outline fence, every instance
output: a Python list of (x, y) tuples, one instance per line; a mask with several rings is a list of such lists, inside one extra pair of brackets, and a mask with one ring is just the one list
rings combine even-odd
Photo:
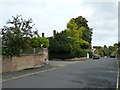
[(21, 50), (21, 55), (23, 55), (34, 54), (38, 54), (41, 53), (42, 49), (43, 48), (33, 48), (29, 46), (30, 47), (25, 48), (22, 52)]

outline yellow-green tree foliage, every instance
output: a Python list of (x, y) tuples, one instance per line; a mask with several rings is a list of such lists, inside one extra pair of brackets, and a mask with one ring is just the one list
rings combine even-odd
[(92, 28), (89, 28), (88, 24), (86, 23), (88, 22), (84, 17), (80, 16), (76, 18), (72, 18), (68, 23), (67, 25), (66, 34), (67, 32), (69, 37), (70, 35), (71, 39), (77, 40), (78, 43), (79, 41), (81, 48), (84, 48), (85, 49), (90, 47), (91, 46), (92, 34)]
[(87, 20), (81, 16), (80, 16), (76, 18), (72, 18), (67, 24), (67, 28), (59, 33), (58, 33), (53, 37), (55, 38), (50, 37), (52, 38), (49, 38), (50, 42), (49, 52), (49, 56), (54, 56), (61, 55), (60, 58), (63, 57), (67, 58), (67, 57), (71, 58), (78, 57), (85, 57), (87, 55), (87, 51), (83, 49), (87, 49), (91, 47), (92, 33), (92, 29), (88, 27)]

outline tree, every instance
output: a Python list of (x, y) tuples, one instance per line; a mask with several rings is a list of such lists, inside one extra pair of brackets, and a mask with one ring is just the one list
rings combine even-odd
[(81, 47), (85, 49), (90, 48), (91, 47), (92, 33), (92, 28), (89, 28), (87, 22), (88, 22), (84, 17), (80, 16), (76, 18), (73, 18), (69, 21), (67, 25), (67, 29), (71, 30), (75, 32), (78, 31), (80, 40), (82, 41), (80, 41), (81, 43)]
[(104, 54), (103, 47), (101, 46), (93, 46), (94, 50), (95, 49), (94, 53), (99, 55), (104, 56)]
[(34, 48), (40, 47), (40, 48), (44, 47), (42, 48), (48, 48), (49, 46), (49, 40), (43, 37), (36, 37), (38, 38), (35, 37), (31, 39), (30, 42), (30, 46), (32, 46)]
[(43, 37), (35, 37), (31, 39), (30, 42), (30, 46), (34, 48), (34, 55), (35, 53), (35, 48), (39, 48), (37, 47), (42, 48), (48, 48), (49, 46), (49, 40)]
[(2, 54), (5, 56), (11, 57), (14, 56), (19, 56), (22, 50), (26, 48), (28, 45), (30, 38), (34, 36), (36, 33), (33, 33), (36, 31), (32, 32), (31, 30), (34, 25), (33, 23), (32, 25), (32, 19), (24, 20), (25, 19), (21, 18), (21, 15), (17, 15), (16, 17), (12, 16), (13, 19), (11, 21), (10, 18), (7, 22), (7, 25), (9, 26), (4, 26), (4, 28), (2, 30), (2, 41), (3, 47)]
[(117, 53), (118, 48), (118, 44), (116, 43), (114, 43), (112, 47), (112, 51), (110, 48), (110, 50), (112, 54), (117, 54), (118, 52)]
[[(59, 33), (55, 34), (54, 38), (50, 37), (52, 38), (49, 38), (50, 44), (49, 51), (49, 55), (55, 57), (53, 56), (58, 56), (58, 57), (55, 58), (67, 58), (82, 57), (87, 55), (87, 51), (83, 49), (87, 49), (90, 48), (91, 44), (92, 29), (89, 28), (87, 24), (88, 21), (84, 18), (81, 16), (80, 16), (76, 18), (72, 18), (67, 24), (67, 29), (64, 30)], [(84, 37), (86, 36), (84, 35), (89, 35), (89, 37), (83, 38)], [(62, 55), (60, 56), (58, 55)]]
[(93, 48), (98, 49), (102, 49), (102, 46), (93, 46)]
[(110, 55), (110, 51), (108, 47), (105, 45), (103, 46), (104, 56), (109, 56)]
[[(31, 39), (29, 44), (30, 44), (31, 47), (35, 48), (39, 47), (39, 43), (36, 37), (35, 37)], [(40, 47), (41, 47), (41, 46), (40, 45)]]
[[(81, 49), (80, 44), (81, 46), (81, 42), (84, 43), (79, 37), (79, 35), (78, 31), (74, 31), (66, 29), (67, 30), (65, 30), (61, 32), (56, 34), (54, 38), (50, 37), (52, 38), (49, 38), (50, 44), (49, 50), (49, 54), (50, 58), (51, 56), (55, 57), (53, 56), (58, 56), (58, 57), (55, 58), (62, 58), (60, 57), (65, 58), (71, 58), (83, 56), (87, 55), (87, 52), (86, 51)], [(62, 55), (60, 56), (58, 55)]]

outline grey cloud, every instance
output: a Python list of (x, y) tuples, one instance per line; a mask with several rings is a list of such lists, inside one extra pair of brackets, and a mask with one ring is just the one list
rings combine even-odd
[[(44, 35), (49, 36), (53, 35), (52, 34), (52, 30), (56, 29), (56, 30), (60, 31), (66, 28), (66, 23), (68, 23), (71, 18), (73, 18), (77, 17), (76, 14), (79, 16), (83, 14), (85, 11), (86, 15), (88, 13), (85, 18), (87, 18), (87, 19), (89, 22), (90, 27), (93, 28), (93, 43), (98, 45), (102, 43), (103, 45), (104, 40), (109, 40), (107, 41), (113, 40), (113, 42), (116, 42), (117, 39), (114, 38), (116, 38), (117, 28), (117, 22), (116, 20), (118, 19), (117, 14), (117, 9), (116, 4), (108, 2), (87, 2), (87, 1), (83, 3), (82, 1), (82, 4), (80, 0), (36, 0), (38, 1), (32, 0), (32, 2), (28, 0), (21, 0), (23, 1), (17, 0), (20, 2), (18, 3), (17, 1), (15, 2), (6, 3), (2, 4), (2, 8), (4, 8), (4, 11), (2, 11), (3, 15), (0, 18), (2, 21), (2, 23), (5, 23), (11, 16), (15, 16), (16, 14), (20, 14), (24, 17), (22, 18), (33, 18), (33, 22), (35, 22), (36, 23), (35, 28), (37, 27), (40, 33), (43, 32), (47, 33)], [(86, 8), (89, 8), (93, 10), (92, 15), (89, 16), (89, 10), (87, 13), (86, 9), (87, 10)], [(0, 24), (1, 27), (4, 24)], [(111, 34), (108, 32), (114, 32)], [(83, 2), (84, 1), (86, 0), (82, 0)], [(110, 36), (111, 38), (111, 39), (109, 38)], [(80, 15), (79, 13), (80, 11)], [(109, 36), (107, 35), (109, 34)], [(113, 37), (114, 39), (112, 39)], [(100, 39), (101, 38), (103, 39)], [(109, 42), (108, 43), (109, 45)]]
[[(109, 42), (115, 43), (113, 42), (117, 42), (118, 37), (117, 32), (118, 34), (117, 30), (117, 26), (118, 28), (117, 23), (118, 23), (117, 20), (118, 20), (117, 13), (117, 7), (115, 3), (113, 2), (95, 2), (91, 3), (89, 3), (85, 4), (93, 8), (94, 10), (92, 19), (90, 19), (90, 23), (91, 21), (90, 26), (94, 27), (93, 28), (93, 34), (94, 32), (93, 37), (93, 41), (94, 45), (96, 42), (98, 45), (104, 42), (104, 43), (109, 44), (111, 43)], [(110, 41), (106, 43), (105, 41)]]
[(120, 1), (118, 4), (118, 39), (120, 42)]

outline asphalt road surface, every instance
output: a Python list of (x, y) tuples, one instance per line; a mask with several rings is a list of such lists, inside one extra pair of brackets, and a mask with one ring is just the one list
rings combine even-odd
[[(93, 59), (82, 61), (71, 61), (73, 62), (67, 61), (69, 62), (61, 61), (51, 61), (50, 64), (45, 66), (44, 69), (35, 69), (19, 72), (15, 74), (10, 74), (3, 76), (3, 88), (116, 88), (117, 74), (117, 59), (115, 58), (103, 58), (99, 59)], [(45, 68), (48, 67), (50, 68)]]

